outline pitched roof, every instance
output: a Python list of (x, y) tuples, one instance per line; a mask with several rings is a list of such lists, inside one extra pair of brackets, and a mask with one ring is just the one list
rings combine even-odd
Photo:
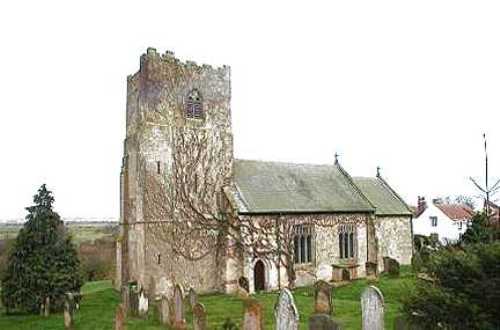
[(468, 220), (472, 219), (474, 212), (472, 209), (466, 206), (458, 204), (450, 204), (434, 203), (434, 205), (438, 208), (447, 216), (452, 220), (462, 220), (466, 219)]
[(325, 212), (373, 212), (374, 208), (354, 184), (348, 174), (338, 165), (322, 165), (300, 164), (245, 160), (234, 160), (234, 173), (236, 188), (235, 198), (240, 213), (302, 213)]
[(383, 179), (378, 177), (374, 178), (364, 177), (354, 177), (353, 179), (356, 185), (360, 188), (362, 192), (376, 208), (376, 215), (412, 215), (412, 212), (407, 205)]

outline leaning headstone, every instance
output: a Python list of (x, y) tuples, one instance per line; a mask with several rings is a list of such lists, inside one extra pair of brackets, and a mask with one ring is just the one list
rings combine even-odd
[(275, 306), (275, 314), (276, 330), (297, 330), (299, 323), (299, 314), (295, 304), (293, 296), (291, 292), (285, 287), (280, 293), (278, 300)]
[(374, 286), (368, 286), (363, 292), (361, 296), (362, 318), (362, 329), (367, 330), (384, 330), (384, 301), (383, 296), (379, 289)]
[(193, 313), (193, 329), (196, 330), (207, 330), (207, 317), (205, 307), (200, 303), (196, 303), (193, 307), (192, 309)]
[(166, 325), (170, 324), (170, 317), (171, 319), (170, 310), (170, 303), (167, 297), (166, 296), (162, 296), (162, 297), (159, 304), (158, 303), (159, 309), (159, 319), (161, 324)]
[(116, 309), (115, 320), (115, 330), (124, 330), (126, 329), (125, 322), (126, 315), (124, 306), (122, 305), (124, 304), (119, 304)]
[(192, 308), (198, 303), (198, 298), (197, 294), (193, 288), (190, 288), (188, 293), (188, 297), (191, 309)]
[(264, 330), (263, 323), (263, 309), (261, 304), (256, 300), (252, 298), (244, 300), (244, 311), (243, 330)]
[(143, 290), (141, 289), (138, 296), (138, 313), (140, 317), (146, 317), (148, 312), (149, 306), (149, 302), (148, 298)]
[(325, 314), (313, 314), (309, 319), (309, 330), (338, 330), (342, 329), (339, 323), (334, 320), (331, 319), (329, 315)]
[(173, 327), (176, 329), (185, 329), (186, 327), (186, 323), (184, 315), (183, 292), (182, 288), (181, 286), (177, 284), (174, 289), (173, 306), (173, 317), (174, 315), (173, 323)]
[(64, 310), (64, 320), (65, 330), (69, 330), (74, 328), (74, 324), (73, 320), (74, 316), (74, 312), (76, 308), (75, 306), (75, 302), (74, 295), (71, 293), (66, 293), (65, 295)]
[(323, 314), (332, 315), (333, 311), (332, 292), (332, 286), (324, 281), (321, 280), (314, 283), (315, 295), (314, 312), (318, 314)]

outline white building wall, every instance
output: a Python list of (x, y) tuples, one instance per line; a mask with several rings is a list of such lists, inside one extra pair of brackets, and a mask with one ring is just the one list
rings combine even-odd
[[(462, 229), (459, 229), (459, 221), (452, 220), (438, 208), (434, 204), (430, 204), (424, 212), (417, 218), (413, 219), (413, 231), (414, 235), (420, 235), (429, 236), (432, 234), (437, 234), (441, 243), (446, 244), (444, 243), (457, 241), (467, 228), (467, 224), (464, 220), (462, 223)], [(431, 217), (433, 217), (437, 217), (437, 226), (432, 226)]]

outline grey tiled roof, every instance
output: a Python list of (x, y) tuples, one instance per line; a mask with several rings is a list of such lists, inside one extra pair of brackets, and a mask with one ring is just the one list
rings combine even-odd
[(234, 173), (236, 188), (235, 197), (240, 213), (276, 213), (281, 212), (285, 213), (333, 212), (373, 212), (374, 208), (353, 183), (349, 176), (337, 165), (322, 165), (300, 164), (243, 160), (234, 160)]
[(362, 192), (376, 208), (376, 215), (411, 215), (412, 213), (406, 204), (390, 187), (382, 178), (355, 177), (353, 179), (356, 185), (360, 188)]

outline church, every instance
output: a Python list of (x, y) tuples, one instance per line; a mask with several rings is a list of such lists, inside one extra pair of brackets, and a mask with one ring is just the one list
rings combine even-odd
[(127, 78), (126, 132), (120, 180), (120, 234), (117, 240), (117, 266), (115, 283), (117, 288), (133, 282), (144, 288), (149, 295), (169, 294), (176, 283), (201, 293), (214, 292), (234, 293), (242, 285), (252, 292), (310, 285), (317, 280), (337, 281), (367, 277), (367, 273), (383, 270), (383, 257), (395, 258), (402, 265), (410, 264), (412, 256), (412, 213), (404, 201), (378, 173), (373, 177), (352, 177), (336, 158), (330, 165), (302, 164), (233, 159), (233, 145), (230, 68), (226, 66), (215, 68), (177, 59), (171, 51), (161, 54), (150, 48), (140, 57), (140, 70)]

